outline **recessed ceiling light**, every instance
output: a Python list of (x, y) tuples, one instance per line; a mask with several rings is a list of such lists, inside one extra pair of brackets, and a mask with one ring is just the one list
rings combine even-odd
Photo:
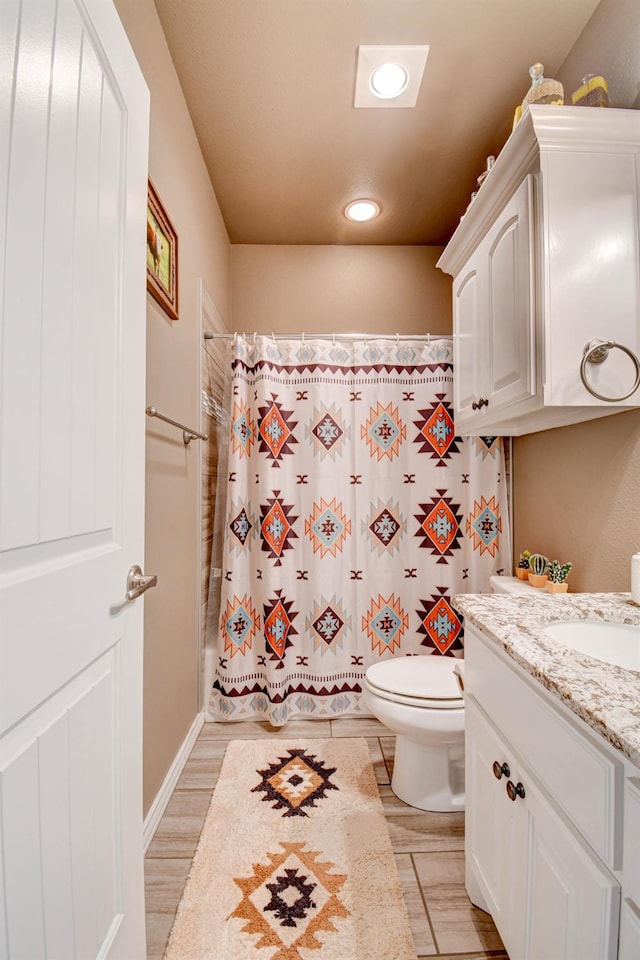
[(386, 62), (375, 69), (371, 75), (370, 84), (373, 94), (382, 99), (391, 99), (400, 96), (406, 88), (409, 81), (409, 75), (406, 69), (401, 64), (392, 62)]
[[(354, 103), (354, 107), (397, 108), (410, 108), (416, 105), (429, 50), (429, 45), (362, 45), (358, 46)], [(388, 79), (393, 79), (397, 85), (391, 92), (386, 84)]]
[(367, 199), (361, 199), (348, 204), (344, 212), (346, 217), (351, 220), (357, 222), (365, 222), (374, 219), (380, 212), (380, 207), (375, 201)]

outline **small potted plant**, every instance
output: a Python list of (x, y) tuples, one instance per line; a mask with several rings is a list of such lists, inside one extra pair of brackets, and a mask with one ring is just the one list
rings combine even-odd
[(546, 584), (546, 590), (551, 593), (563, 593), (568, 591), (567, 577), (572, 568), (572, 563), (568, 562), (562, 565), (558, 560), (549, 561), (548, 568), (548, 580)]
[(515, 573), (518, 579), (527, 580), (530, 569), (529, 564), (529, 559), (531, 556), (531, 551), (526, 550), (521, 553), (515, 569)]
[(548, 579), (547, 571), (548, 565), (548, 559), (544, 556), (540, 554), (532, 554), (529, 558), (529, 571), (528, 578), (529, 582), (533, 587), (540, 588), (544, 587)]

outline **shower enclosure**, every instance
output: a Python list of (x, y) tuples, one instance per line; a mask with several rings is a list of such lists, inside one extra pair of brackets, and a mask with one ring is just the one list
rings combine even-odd
[(462, 656), (464, 627), (451, 602), (455, 593), (488, 591), (490, 575), (511, 568), (505, 457), (500, 437), (459, 438), (455, 434), (452, 410), (453, 357), (449, 338), (239, 337), (227, 340), (226, 396), (218, 402), (229, 422), (220, 432), (216, 516), (205, 647), (205, 691), (211, 720), (263, 718), (278, 726), (291, 717), (365, 716), (361, 685), (366, 667), (382, 658), (405, 655)]

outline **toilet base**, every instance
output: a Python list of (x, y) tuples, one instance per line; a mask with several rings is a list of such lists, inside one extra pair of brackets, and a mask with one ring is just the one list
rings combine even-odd
[(438, 812), (452, 812), (464, 810), (464, 744), (453, 746), (431, 747), (409, 740), (406, 736), (398, 735), (396, 739), (394, 767), (391, 785), (393, 791), (397, 797), (409, 805), (424, 810)]

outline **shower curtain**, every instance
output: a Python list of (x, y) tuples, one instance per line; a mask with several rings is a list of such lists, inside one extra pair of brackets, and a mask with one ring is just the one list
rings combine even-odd
[(463, 624), (450, 602), (456, 592), (487, 592), (490, 575), (511, 569), (504, 454), (501, 437), (456, 438), (452, 410), (452, 343), (445, 339), (407, 341), (380, 339), (346, 342), (239, 337), (233, 342), (231, 364), (231, 408), (221, 596), (214, 629), (215, 652), (209, 715), (215, 720), (266, 719), (278, 726), (291, 717), (334, 717), (368, 715), (361, 693), (366, 667), (382, 658), (401, 655), (462, 656)]

